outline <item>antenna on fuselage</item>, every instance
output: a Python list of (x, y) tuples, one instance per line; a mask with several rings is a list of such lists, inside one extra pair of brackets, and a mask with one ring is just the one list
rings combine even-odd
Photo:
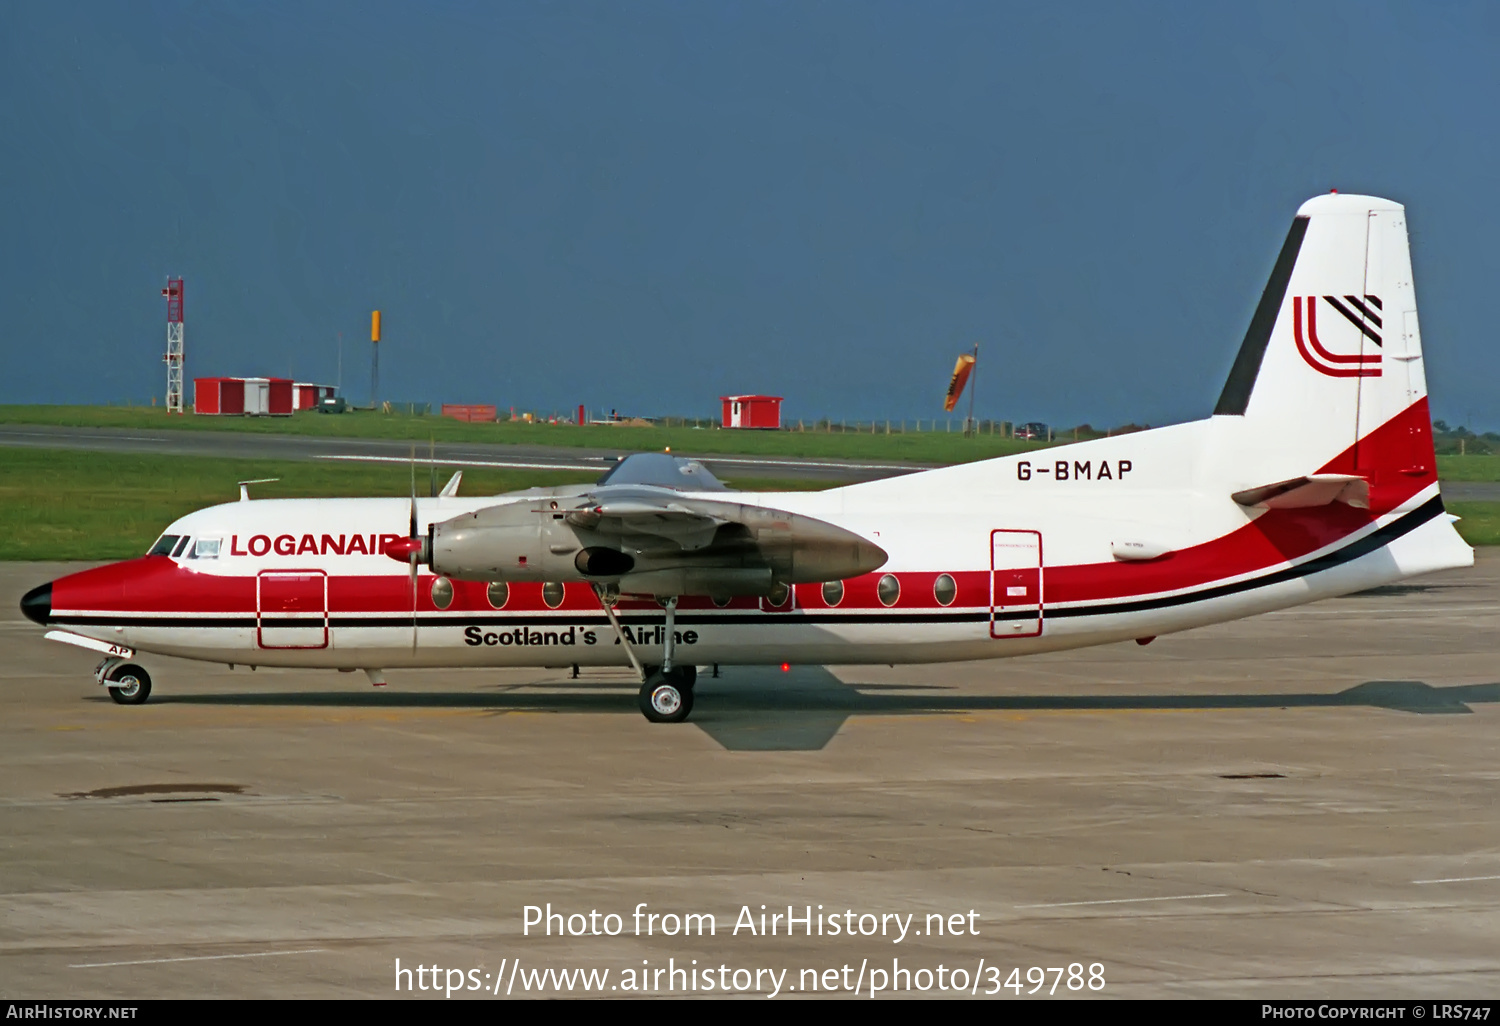
[(251, 501), (248, 491), (248, 486), (252, 484), (267, 483), (275, 482), (281, 480), (278, 478), (268, 478), (264, 479), (251, 479), (238, 482), (240, 490), (240, 502), (246, 502)]

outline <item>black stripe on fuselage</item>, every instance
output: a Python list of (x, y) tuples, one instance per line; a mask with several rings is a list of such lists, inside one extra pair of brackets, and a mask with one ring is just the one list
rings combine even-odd
[(1046, 614), (1049, 618), (1143, 611), (1210, 600), (1306, 577), (1329, 570), (1362, 557), (1380, 549), (1444, 512), (1444, 507), (1439, 494), (1404, 516), (1340, 548), (1296, 565), (1255, 578), (1207, 588), (1179, 595), (1090, 606), (1047, 607)]
[[(1261, 576), (1178, 594), (1142, 599), (1121, 599), (1087, 605), (1045, 606), (1046, 619), (1095, 616), (1146, 611), (1207, 601), (1315, 575), (1368, 555), (1445, 512), (1440, 494), (1396, 520), (1333, 551)], [(712, 625), (837, 624), (942, 624), (981, 623), (996, 620), (1035, 619), (1035, 609), (1005, 611), (992, 617), (990, 611), (922, 611), (840, 612), (833, 610), (794, 610), (789, 612), (679, 613), (675, 622), (683, 628)], [(534, 613), (508, 615), (501, 613), (460, 617), (418, 614), (417, 623), (424, 628), (486, 626), (548, 630), (563, 625), (608, 627), (604, 614), (561, 612), (541, 617)], [(57, 616), (48, 622), (60, 625), (158, 627), (257, 627), (256, 617), (199, 618), (159, 616), (106, 619), (82, 616)], [(338, 615), (329, 618), (329, 627), (400, 628), (413, 626), (411, 616), (358, 617)], [(631, 626), (654, 626), (663, 623), (663, 613), (620, 612), (621, 623)], [(270, 625), (278, 628), (296, 626), (285, 622)], [(321, 620), (306, 624), (311, 628), (322, 627)]]

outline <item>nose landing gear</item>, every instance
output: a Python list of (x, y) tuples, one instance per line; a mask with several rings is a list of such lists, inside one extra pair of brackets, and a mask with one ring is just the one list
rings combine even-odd
[(112, 700), (119, 704), (126, 705), (141, 704), (147, 701), (151, 691), (151, 679), (146, 670), (138, 665), (129, 663), (120, 663), (108, 667), (101, 665), (100, 682), (105, 685)]

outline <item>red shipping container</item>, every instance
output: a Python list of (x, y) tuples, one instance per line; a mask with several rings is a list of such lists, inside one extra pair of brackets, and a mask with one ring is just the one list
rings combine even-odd
[(275, 378), (268, 378), (268, 408), (266, 412), (274, 416), (290, 416), (294, 411), (294, 383), (291, 379)]
[(194, 414), (213, 415), (242, 415), (244, 411), (244, 383), (242, 379), (234, 378), (195, 378), (194, 383)]
[(497, 409), (495, 405), (489, 404), (450, 404), (444, 403), (441, 407), (441, 415), (466, 422), (495, 422), (497, 418)]

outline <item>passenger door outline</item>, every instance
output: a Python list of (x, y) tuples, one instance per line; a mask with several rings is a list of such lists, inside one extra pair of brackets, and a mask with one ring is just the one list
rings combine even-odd
[(1041, 533), (1034, 530), (995, 529), (991, 531), (990, 618), (990, 637), (997, 639), (1041, 636), (1044, 626), (1044, 568)]
[(327, 572), (308, 568), (304, 570), (262, 570), (257, 576), (257, 646), (262, 649), (321, 649), (329, 647), (329, 626)]

